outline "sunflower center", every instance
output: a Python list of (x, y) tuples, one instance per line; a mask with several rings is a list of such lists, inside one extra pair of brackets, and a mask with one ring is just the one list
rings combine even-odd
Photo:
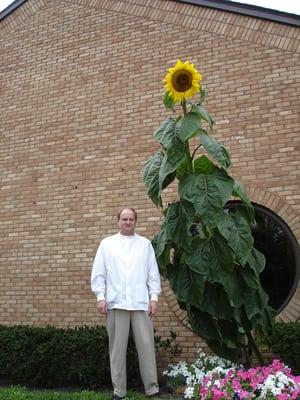
[(177, 92), (184, 92), (188, 90), (192, 87), (192, 80), (193, 76), (192, 75), (189, 71), (183, 70), (177, 70), (172, 77), (172, 84), (174, 88)]

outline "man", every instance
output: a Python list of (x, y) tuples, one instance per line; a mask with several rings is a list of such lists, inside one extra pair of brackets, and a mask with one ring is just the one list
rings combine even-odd
[(149, 240), (135, 233), (135, 228), (137, 220), (137, 213), (133, 208), (127, 207), (121, 210), (118, 216), (118, 224), (119, 232), (102, 240), (96, 254), (92, 269), (91, 280), (92, 291), (97, 295), (97, 307), (100, 313), (107, 315), (107, 328), (109, 339), (109, 348), (111, 375), (114, 392), (113, 400), (125, 398), (127, 381), (126, 370), (126, 358), (129, 329), (131, 324), (138, 355), (140, 372), (147, 396), (154, 397), (159, 394), (154, 344), (153, 326), (150, 317), (155, 315), (157, 310), (158, 295), (160, 294), (160, 277), (153, 248)]

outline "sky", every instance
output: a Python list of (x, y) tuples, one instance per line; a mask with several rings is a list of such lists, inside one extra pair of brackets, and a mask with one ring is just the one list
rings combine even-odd
[[(259, 6), (287, 12), (295, 14), (300, 15), (300, 1), (298, 0), (244, 0), (239, 0), (235, 2), (257, 5), (258, 6)], [(12, 0), (0, 0), (0, 11), (1, 11), (7, 7), (7, 6), (13, 2)]]

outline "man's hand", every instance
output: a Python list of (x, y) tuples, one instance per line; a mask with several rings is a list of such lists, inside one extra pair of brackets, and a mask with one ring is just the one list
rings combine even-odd
[(152, 299), (149, 303), (149, 307), (148, 312), (149, 316), (151, 317), (156, 315), (157, 308), (158, 306), (158, 302), (153, 300)]
[(105, 300), (101, 300), (97, 302), (97, 308), (100, 314), (107, 314), (107, 304)]

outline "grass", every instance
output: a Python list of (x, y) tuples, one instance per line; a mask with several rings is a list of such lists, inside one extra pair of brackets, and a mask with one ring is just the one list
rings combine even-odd
[[(106, 391), (97, 392), (85, 390), (81, 391), (68, 392), (52, 391), (42, 391), (30, 390), (20, 386), (13, 386), (6, 388), (0, 388), (0, 400), (111, 400), (111, 392)], [(131, 400), (144, 400), (148, 398), (139, 392), (129, 391), (126, 399)]]

